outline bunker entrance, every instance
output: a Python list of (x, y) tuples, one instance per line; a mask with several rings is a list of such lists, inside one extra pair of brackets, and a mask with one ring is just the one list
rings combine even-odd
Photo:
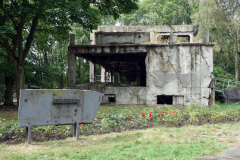
[(161, 95), (157, 95), (157, 104), (165, 104), (172, 105), (173, 103), (173, 96)]
[(109, 94), (105, 95), (108, 97), (108, 102), (111, 103), (115, 103), (116, 101), (116, 95), (114, 94)]

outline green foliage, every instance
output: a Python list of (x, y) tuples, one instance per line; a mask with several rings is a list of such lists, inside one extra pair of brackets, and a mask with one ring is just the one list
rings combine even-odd
[[(119, 18), (120, 14), (128, 13), (138, 8), (137, 3), (136, 5), (137, 0), (122, 0), (118, 1), (112, 0), (100, 0), (102, 1), (94, 0), (89, 1), (75, 0), (38, 0), (34, 1), (28, 0), (18, 0), (9, 2), (8, 0), (0, 0), (0, 33), (1, 37), (0, 44), (6, 51), (10, 60), (11, 60), (14, 65), (16, 73), (17, 87), (17, 98), (19, 98), (20, 89), (23, 89), (25, 85), (24, 72), (24, 64), (29, 52), (36, 53), (36, 51), (31, 48), (32, 44), (35, 43), (35, 46), (40, 53), (43, 54), (45, 67), (50, 67), (50, 70), (60, 70), (61, 73), (56, 76), (56, 80), (59, 80), (60, 88), (64, 87), (66, 83), (66, 65), (65, 67), (66, 62), (63, 53), (67, 54), (62, 48), (66, 49), (67, 43), (61, 43), (68, 38), (69, 33), (72, 29), (72, 25), (79, 25), (85, 30), (90, 31), (97, 28), (97, 27), (101, 22), (101, 16), (111, 16), (115, 19)], [(57, 47), (60, 51), (58, 59), (52, 56), (52, 61), (60, 64), (51, 66), (48, 62), (48, 56), (51, 52), (50, 48), (56, 44), (56, 40), (58, 42)], [(47, 86), (47, 88), (51, 88), (56, 82), (45, 77), (42, 73), (38, 73), (35, 71), (29, 71), (33, 73), (26, 77), (33, 80), (33, 74), (39, 74)], [(38, 40), (34, 41), (34, 36), (38, 37)], [(40, 83), (36, 79), (36, 83)]]
[(238, 43), (239, 39), (239, 18), (240, 12), (240, 4), (238, 0), (221, 0), (217, 1), (207, 0), (189, 0), (194, 11), (191, 17), (193, 22), (200, 25), (199, 30), (198, 37), (203, 38), (205, 31), (209, 31), (210, 35), (210, 41), (215, 42), (214, 53), (214, 64), (222, 67), (225, 71), (235, 75), (235, 79), (238, 80), (239, 70), (239, 60), (238, 56), (239, 52), (239, 47)]
[(123, 15), (119, 21), (123, 24), (126, 25), (176, 25), (187, 24), (191, 24), (191, 19), (190, 17), (192, 12), (187, 0), (157, 0), (159, 1), (151, 0), (142, 0), (139, 4), (139, 10), (133, 13), (127, 15)]
[(224, 79), (235, 80), (235, 79), (234, 75), (231, 74), (226, 72), (221, 66), (214, 65), (213, 71), (214, 77), (220, 78)]

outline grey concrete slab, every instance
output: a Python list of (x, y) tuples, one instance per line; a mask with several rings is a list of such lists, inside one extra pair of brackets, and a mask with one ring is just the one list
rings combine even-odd
[(239, 148), (228, 150), (225, 152), (221, 154), (214, 157), (212, 156), (204, 156), (199, 158), (193, 159), (196, 160), (240, 160), (240, 146)]

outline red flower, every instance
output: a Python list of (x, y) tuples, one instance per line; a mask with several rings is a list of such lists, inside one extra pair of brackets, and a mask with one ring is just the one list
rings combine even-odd
[(158, 114), (159, 117), (162, 115)]
[(81, 126), (81, 124), (78, 125)]
[(157, 106), (154, 107), (157, 108)]
[(142, 117), (145, 117), (145, 114), (142, 114)]
[(178, 114), (177, 112), (176, 115)]
[(151, 110), (150, 113), (151, 114), (152, 114)]
[(159, 107), (159, 104), (158, 105)]
[(162, 113), (160, 113), (161, 116), (166, 116)]
[(85, 125), (87, 124), (82, 124)]
[(149, 117), (152, 117), (152, 113), (150, 111)]
[(178, 110), (181, 111), (183, 110)]

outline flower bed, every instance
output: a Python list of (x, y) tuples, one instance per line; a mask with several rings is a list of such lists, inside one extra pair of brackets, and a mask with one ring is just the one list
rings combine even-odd
[[(223, 109), (218, 106), (210, 107), (202, 106), (198, 107), (195, 105), (191, 106), (181, 109), (172, 107), (165, 105), (164, 107), (156, 106), (151, 108), (147, 110), (143, 110), (141, 114), (137, 115), (132, 115), (126, 112), (114, 110), (109, 113), (104, 113), (99, 117), (94, 119), (93, 124), (79, 124), (80, 130), (80, 135), (103, 134), (111, 132), (119, 132), (127, 130), (138, 129), (143, 129), (147, 128), (163, 126), (176, 127), (180, 127), (184, 125), (200, 125), (208, 123), (223, 123), (233, 121), (238, 121), (240, 118), (240, 108), (233, 108), (229, 107)], [(44, 141), (51, 140), (62, 139), (73, 136), (73, 129), (71, 125), (63, 125), (57, 126), (51, 125), (49, 126), (44, 126), (32, 127), (32, 135), (33, 141)], [(9, 121), (5, 121), (4, 119), (0, 119), (0, 143), (14, 144), (18, 143), (23, 142), (26, 134), (25, 128), (18, 128), (18, 122), (13, 120)]]

